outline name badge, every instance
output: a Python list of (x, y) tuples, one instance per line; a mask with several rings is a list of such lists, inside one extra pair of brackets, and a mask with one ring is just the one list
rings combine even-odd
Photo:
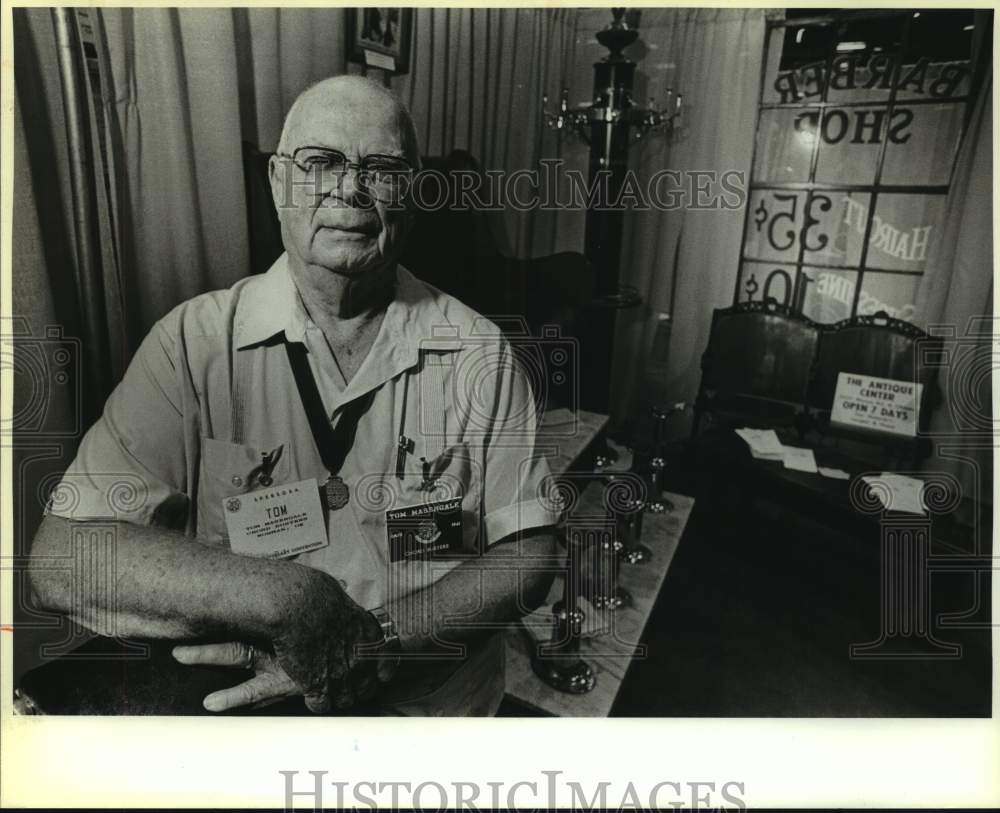
[(312, 479), (272, 487), (226, 498), (222, 500), (231, 549), (237, 553), (249, 556), (267, 558), (285, 558), (321, 548), (328, 544), (317, 482)]
[(391, 562), (404, 560), (442, 558), (452, 553), (461, 552), (463, 544), (462, 523), (462, 499), (457, 497), (394, 510), (386, 511), (386, 528)]

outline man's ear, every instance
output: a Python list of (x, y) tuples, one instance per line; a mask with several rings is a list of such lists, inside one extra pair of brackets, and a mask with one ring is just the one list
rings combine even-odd
[(290, 198), (291, 189), (287, 182), (287, 166), (276, 154), (272, 154), (268, 163), (268, 172), (272, 198), (279, 220), (285, 207), (292, 205)]

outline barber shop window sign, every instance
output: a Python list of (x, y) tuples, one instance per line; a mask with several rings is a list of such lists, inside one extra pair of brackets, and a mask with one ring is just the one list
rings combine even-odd
[(862, 16), (843, 11), (797, 24), (794, 17), (769, 21), (765, 53), (766, 72), (761, 98), (736, 300), (774, 299), (818, 321), (828, 322), (881, 310), (902, 319), (912, 319), (916, 292), (944, 220), (946, 197), (975, 72), (970, 56), (976, 24), (973, 12), (904, 12)]

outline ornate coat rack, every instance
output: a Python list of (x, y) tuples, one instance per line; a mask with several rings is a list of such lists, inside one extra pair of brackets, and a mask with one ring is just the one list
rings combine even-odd
[[(569, 89), (563, 88), (557, 111), (548, 110), (548, 97), (543, 97), (543, 120), (546, 127), (581, 139), (590, 146), (589, 175), (591, 186), (607, 182), (607, 201), (617, 201), (626, 179), (629, 147), (653, 131), (671, 133), (681, 112), (682, 96), (669, 89), (664, 107), (656, 108), (651, 98), (647, 107), (636, 106), (632, 96), (636, 64), (623, 55), (623, 50), (638, 38), (637, 13), (632, 27), (625, 21), (625, 8), (612, 8), (612, 23), (595, 35), (609, 53), (594, 65), (593, 101), (571, 108), (569, 104)], [(617, 311), (642, 304), (637, 290), (620, 284), (620, 260), (625, 210), (619, 206), (589, 207), (586, 215), (584, 253), (597, 269), (597, 296), (595, 304), (600, 315), (593, 327), (592, 346), (586, 348), (590, 378), (584, 382), (581, 402), (589, 408), (606, 413), (609, 405), (612, 346)]]

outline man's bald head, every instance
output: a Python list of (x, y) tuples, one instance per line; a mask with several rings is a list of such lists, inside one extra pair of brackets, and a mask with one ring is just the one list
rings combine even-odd
[(296, 98), (286, 116), (277, 149), (278, 153), (289, 154), (300, 146), (326, 146), (309, 141), (316, 129), (315, 124), (329, 116), (371, 120), (395, 131), (406, 157), (414, 168), (419, 167), (419, 149), (414, 125), (409, 112), (400, 99), (387, 88), (365, 77), (353, 75), (342, 75), (322, 80), (310, 86)]

